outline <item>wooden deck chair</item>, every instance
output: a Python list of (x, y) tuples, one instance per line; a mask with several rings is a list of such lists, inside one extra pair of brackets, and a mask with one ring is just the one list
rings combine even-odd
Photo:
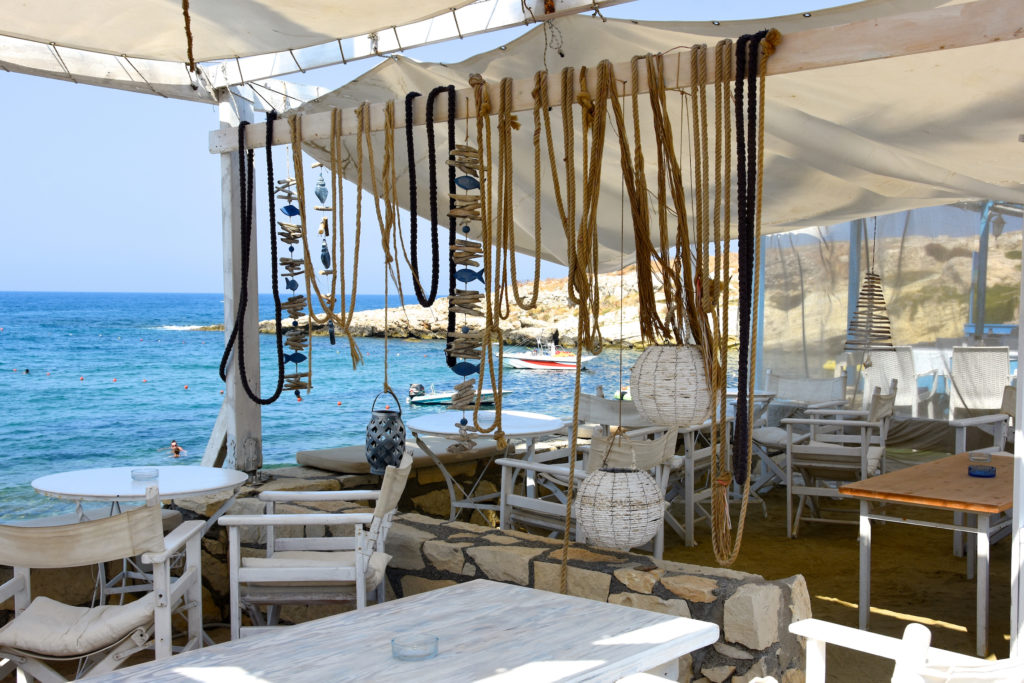
[[(787, 515), (787, 536), (795, 539), (802, 519), (830, 522), (848, 521), (825, 517), (817, 499), (823, 497), (841, 497), (836, 489), (838, 483), (855, 482), (883, 472), (886, 439), (893, 412), (895, 393), (883, 394), (876, 388), (868, 411), (833, 411), (834, 417), (788, 418), (784, 420), (788, 438), (786, 459)], [(794, 431), (795, 427), (809, 428), (810, 436), (804, 440)], [(811, 515), (804, 517), (805, 507)], [(794, 510), (794, 497), (797, 502)]]
[(824, 683), (826, 679), (825, 653), (827, 644), (832, 644), (893, 660), (895, 664), (891, 679), (892, 683), (1018, 683), (1024, 679), (1024, 658), (991, 661), (929, 646), (931, 633), (924, 625), (917, 623), (908, 624), (901, 639), (882, 635), (816, 619), (806, 619), (789, 624), (790, 632), (806, 638), (805, 683)]
[[(0, 630), (0, 676), (6, 669), (17, 668), (22, 675), (45, 681), (65, 681), (46, 661), (83, 660), (79, 670), (93, 675), (105, 673), (119, 667), (130, 654), (152, 646), (158, 659), (172, 655), (171, 614), (183, 606), (188, 626), (186, 650), (201, 646), (201, 610), (202, 612), (200, 538), (202, 521), (185, 522), (164, 538), (156, 486), (148, 488), (146, 505), (115, 516), (65, 525), (40, 527), (0, 526), (0, 564), (14, 567), (13, 578), (0, 586), (0, 602), (14, 598), (15, 618)], [(70, 606), (43, 596), (31, 598), (30, 570), (93, 565), (137, 555), (153, 567), (153, 591), (127, 604), (86, 607)], [(171, 577), (170, 559), (184, 547), (186, 559), (180, 576)]]
[[(385, 540), (412, 466), (413, 456), (407, 448), (398, 467), (387, 466), (380, 490), (302, 492), (298, 491), (264, 491), (259, 496), (266, 504), (266, 513), (261, 515), (224, 515), (217, 522), (228, 528), (228, 557), (232, 640), (277, 625), (280, 606), (287, 604), (321, 604), (354, 602), (357, 609), (366, 607), (368, 593), (373, 593), (378, 603), (385, 599), (385, 575), (390, 556), (385, 551)], [(373, 513), (280, 512), (276, 506), (283, 503), (310, 505), (326, 502), (375, 500)], [(266, 547), (263, 557), (242, 554), (242, 532), (247, 528), (257, 529), (248, 536), (255, 542), (263, 535)], [(254, 626), (242, 628), (242, 609), (247, 611)], [(259, 610), (260, 605), (268, 607), (266, 620)]]
[[(892, 349), (884, 349), (872, 350), (869, 355), (870, 363), (864, 370), (864, 397), (863, 406), (866, 410), (875, 387), (880, 387), (883, 392), (887, 390), (892, 380), (896, 380), (898, 385), (895, 408), (896, 412), (904, 411), (914, 417), (919, 417), (923, 406), (929, 418), (934, 417), (934, 404), (933, 399), (936, 393), (938, 381), (938, 371), (934, 370), (919, 375), (915, 368), (912, 346), (897, 346)], [(929, 381), (929, 388), (919, 388), (919, 381), (926, 377)]]

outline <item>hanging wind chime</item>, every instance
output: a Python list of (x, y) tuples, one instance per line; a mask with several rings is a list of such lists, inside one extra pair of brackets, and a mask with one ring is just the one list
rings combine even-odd
[(889, 319), (880, 276), (874, 270), (876, 264), (877, 220), (873, 226), (872, 245), (867, 258), (867, 268), (858, 297), (856, 309), (850, 318), (844, 350), (865, 352), (864, 366), (870, 366), (870, 351), (877, 349), (892, 349), (891, 324)]

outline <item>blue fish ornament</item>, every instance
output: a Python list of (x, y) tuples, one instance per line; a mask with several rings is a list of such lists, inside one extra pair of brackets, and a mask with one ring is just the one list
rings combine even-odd
[(292, 217), (298, 216), (300, 213), (300, 209), (295, 206), (291, 204), (287, 204), (280, 208), (281, 212), (287, 216)]
[(315, 188), (314, 193), (321, 202), (325, 202), (328, 196), (328, 190), (326, 186), (324, 178), (321, 176), (318, 180)]
[(298, 288), (298, 284), (296, 280), (291, 278), (286, 278), (286, 282), (285, 285), (288, 290), (292, 291), (296, 291)]
[(479, 370), (479, 364), (474, 364), (467, 361), (461, 361), (451, 368), (458, 375), (465, 377), (471, 374), (476, 374)]
[(303, 362), (308, 358), (300, 352), (295, 352), (291, 354), (287, 354), (283, 357), (286, 362), (299, 363)]
[(458, 281), (467, 284), (475, 280), (479, 280), (484, 283), (484, 269), (477, 271), (467, 268), (465, 268), (460, 270), (456, 271), (455, 276)]
[(457, 186), (465, 190), (474, 190), (479, 188), (480, 184), (478, 180), (472, 176), (465, 175), (456, 178), (455, 182)]
[(322, 241), (321, 260), (325, 268), (331, 268), (331, 256), (329, 252), (326, 240)]

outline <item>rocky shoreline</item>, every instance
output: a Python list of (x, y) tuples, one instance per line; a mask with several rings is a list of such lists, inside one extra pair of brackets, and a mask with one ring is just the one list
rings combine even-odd
[[(541, 281), (536, 306), (526, 312), (513, 305), (509, 318), (500, 324), (506, 344), (532, 345), (538, 340), (549, 340), (557, 330), (561, 345), (570, 348), (575, 346), (578, 322), (574, 305), (569, 303), (565, 278)], [(383, 337), (387, 328), (389, 338), (430, 340), (447, 338), (447, 298), (438, 298), (431, 307), (425, 308), (414, 302), (400, 308), (356, 311), (350, 328), (353, 336), (358, 338)], [(640, 334), (638, 296), (635, 268), (629, 267), (622, 274), (614, 273), (599, 276), (598, 283), (601, 302), (607, 302), (598, 321), (605, 347), (643, 347)], [(482, 318), (467, 317), (464, 322), (460, 316), (459, 325), (466, 324), (472, 329), (482, 328)], [(260, 333), (274, 334), (275, 320), (260, 321)], [(327, 325), (313, 325), (313, 335), (327, 336)], [(520, 284), (520, 292), (525, 298), (531, 295), (531, 283)], [(200, 328), (206, 330), (224, 330), (224, 325), (211, 325)], [(284, 318), (283, 325), (291, 325), (291, 318)], [(306, 317), (301, 317), (298, 324), (306, 325)], [(734, 320), (738, 317), (732, 311), (729, 319)]]

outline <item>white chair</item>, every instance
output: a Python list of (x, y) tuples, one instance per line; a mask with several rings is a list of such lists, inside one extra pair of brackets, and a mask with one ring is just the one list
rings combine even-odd
[[(26, 676), (45, 681), (65, 681), (46, 661), (81, 659), (84, 672), (95, 675), (115, 670), (130, 654), (153, 647), (157, 659), (172, 655), (172, 613), (184, 609), (187, 622), (187, 641), (182, 649), (187, 650), (201, 646), (201, 521), (185, 522), (164, 538), (156, 486), (148, 489), (146, 505), (112, 517), (59, 526), (0, 526), (0, 564), (14, 567), (13, 578), (0, 586), (0, 603), (14, 597), (15, 618), (0, 630), (0, 675), (18, 668), (20, 681)], [(31, 599), (30, 570), (93, 565), (137, 555), (153, 569), (153, 590), (137, 600), (125, 604), (90, 607), (70, 606), (42, 596)], [(179, 576), (171, 576), (171, 558), (185, 548), (185, 564)]]
[[(385, 598), (385, 573), (390, 556), (385, 553), (385, 540), (412, 466), (413, 456), (407, 449), (398, 467), (388, 466), (380, 490), (302, 492), (298, 491), (264, 491), (259, 498), (266, 502), (266, 515), (225, 515), (217, 521), (228, 529), (228, 554), (232, 640), (277, 625), (280, 605), (355, 602), (357, 609), (366, 607), (368, 592), (374, 592), (378, 603)], [(275, 508), (280, 503), (316, 504), (326, 502), (376, 500), (373, 513), (280, 513)], [(241, 531), (248, 527), (265, 530), (265, 557), (242, 556)], [(242, 609), (247, 609), (254, 626), (242, 628)], [(266, 621), (259, 610), (260, 606), (268, 606)], [(314, 529), (307, 536), (303, 531), (307, 527)], [(325, 527), (332, 535), (322, 535)]]
[(911, 623), (905, 629), (902, 639), (882, 635), (816, 619), (806, 619), (790, 624), (789, 631), (806, 639), (805, 683), (824, 683), (826, 679), (826, 645), (831, 644), (868, 653), (874, 656), (894, 660), (895, 664), (891, 679), (891, 683), (979, 683), (983, 682), (1018, 683), (1024, 679), (1024, 658), (990, 661), (929, 646), (931, 633), (923, 624)]
[(1004, 388), (1011, 384), (1009, 354), (1009, 347), (975, 347), (959, 346), (953, 347), (950, 374), (950, 418), (954, 420), (999, 412), (1002, 407)]
[[(787, 537), (796, 537), (802, 519), (829, 522), (847, 521), (824, 517), (816, 499), (822, 497), (839, 497), (836, 484), (842, 482), (856, 482), (884, 471), (885, 445), (896, 393), (882, 394), (876, 388), (868, 411), (818, 410), (819, 416), (802, 419), (784, 419), (788, 438), (786, 459), (787, 515)], [(805, 439), (793, 430), (798, 426), (810, 429), (809, 436)], [(805, 506), (811, 515), (804, 517)], [(827, 412), (832, 414), (828, 417), (819, 415)], [(798, 498), (794, 511), (793, 498)]]
[[(570, 450), (566, 448), (538, 454), (530, 461), (502, 457), (495, 461), (502, 469), (499, 515), (500, 528), (511, 529), (517, 524), (544, 529), (555, 535), (564, 531), (566, 516), (566, 488), (568, 484)], [(645, 447), (635, 449), (637, 469), (650, 471), (664, 497), (676, 446), (676, 431), (660, 426), (632, 430), (621, 436)], [(613, 452), (606, 464), (603, 450), (586, 447), (578, 448), (578, 457), (574, 470), (576, 487), (591, 472), (603, 466), (626, 468), (634, 466), (634, 462), (617, 459)], [(657, 559), (662, 557), (664, 546), (664, 524), (653, 540), (652, 552)], [(571, 516), (570, 526), (573, 537), (582, 543), (587, 541)], [(612, 438), (595, 435), (594, 442), (605, 443)]]
[[(886, 391), (892, 381), (897, 380), (896, 410), (906, 409), (912, 417), (918, 417), (923, 405), (929, 419), (935, 416), (935, 398), (938, 382), (938, 371), (934, 369), (926, 373), (917, 374), (915, 365), (912, 346), (897, 346), (891, 349), (872, 350), (869, 355), (870, 363), (864, 370), (864, 408), (866, 408), (875, 387)], [(919, 380), (923, 378), (928, 378), (930, 382), (929, 388), (919, 388)]]

